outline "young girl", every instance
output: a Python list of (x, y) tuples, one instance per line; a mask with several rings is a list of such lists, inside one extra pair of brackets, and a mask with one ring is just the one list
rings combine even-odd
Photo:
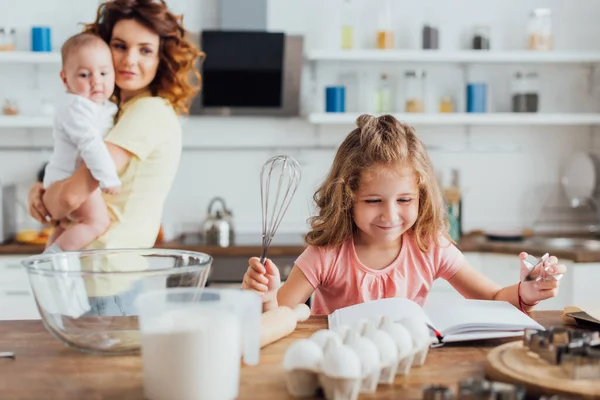
[[(66, 90), (55, 117), (53, 138), (55, 142), (53, 152), (44, 174), (44, 187), (48, 188), (52, 183), (69, 178), (83, 161), (99, 184), (101, 190), (106, 193), (117, 194), (121, 184), (113, 161), (103, 140), (104, 136), (112, 126), (117, 106), (108, 100), (114, 91), (115, 79), (111, 51), (106, 43), (98, 36), (87, 33), (82, 33), (69, 38), (62, 47), (62, 69), (60, 75)], [(104, 233), (111, 226), (108, 211), (99, 189), (71, 215), (76, 222), (64, 230), (60, 225), (55, 227), (54, 231), (47, 244), (47, 251), (54, 252), (80, 250)]]
[[(319, 214), (311, 219), (311, 230), (306, 236), (307, 248), (299, 257), (287, 280), (281, 287), (278, 269), (269, 259), (263, 266), (257, 258), (251, 258), (243, 283), (243, 288), (258, 291), (262, 296), (265, 311), (278, 306), (294, 306), (305, 301), (315, 292), (312, 314), (329, 314), (336, 309), (371, 300), (392, 297), (404, 297), (423, 305), (435, 279), (446, 279), (465, 298), (508, 301), (526, 312), (541, 300), (557, 296), (558, 280), (524, 281), (502, 289), (470, 266), (447, 234), (444, 205), (431, 163), (423, 144), (417, 137), (413, 128), (386, 114), (378, 118), (362, 114), (357, 120), (358, 128), (352, 131), (339, 147), (329, 174), (314, 196)], [(558, 264), (554, 256), (545, 261), (546, 272), (551, 275), (563, 274), (567, 267)], [(522, 260), (521, 281), (528, 271)], [(520, 260), (528, 255), (521, 252)]]

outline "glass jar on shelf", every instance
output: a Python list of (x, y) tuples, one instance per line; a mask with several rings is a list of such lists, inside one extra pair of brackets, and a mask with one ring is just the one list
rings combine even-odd
[(486, 26), (476, 26), (474, 29), (472, 44), (472, 49), (477, 50), (490, 50), (490, 28)]
[(375, 101), (375, 113), (389, 113), (393, 111), (393, 106), (392, 102), (393, 96), (393, 92), (391, 83), (390, 83), (388, 75), (384, 73), (385, 74), (381, 74), (378, 84), (376, 92)]
[(519, 71), (515, 75), (511, 86), (512, 98), (512, 112), (521, 113), (523, 112), (528, 113), (534, 113), (539, 111), (539, 87), (538, 74), (535, 72), (524, 73)]
[(528, 26), (528, 46), (529, 50), (545, 51), (553, 49), (552, 24), (551, 18), (552, 16), (551, 10), (546, 8), (540, 8), (532, 10)]
[(426, 75), (425, 71), (419, 70), (410, 70), (405, 72), (405, 112), (410, 113), (419, 113), (424, 111), (424, 101), (425, 83)]
[(341, 23), (341, 49), (350, 49), (354, 48), (354, 27), (355, 23), (351, 1), (352, 0), (343, 0), (342, 8)]
[(454, 112), (454, 102), (451, 96), (447, 95), (445, 95), (440, 99), (439, 108), (439, 112), (442, 113), (450, 113)]
[(377, 39), (377, 49), (392, 49), (394, 46), (394, 32), (392, 28), (392, 9), (390, 0), (378, 0), (379, 2), (378, 18)]
[(6, 99), (3, 105), (2, 109), (2, 113), (5, 115), (11, 116), (18, 115), (19, 113), (19, 109), (16, 102), (12, 100), (8, 99)]

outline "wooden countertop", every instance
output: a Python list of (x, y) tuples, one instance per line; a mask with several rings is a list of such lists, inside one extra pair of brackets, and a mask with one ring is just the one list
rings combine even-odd
[[(143, 399), (141, 356), (101, 356), (84, 354), (66, 347), (53, 338), (44, 328), (41, 321), (0, 321), (0, 351), (14, 351), (17, 359), (0, 359), (0, 392), (4, 399), (117, 399), (121, 400)], [(485, 358), (488, 351), (507, 340), (476, 341), (474, 346), (454, 344), (431, 350), (424, 366), (413, 369), (408, 377), (397, 377), (394, 385), (380, 385), (374, 395), (362, 395), (359, 399), (422, 399), (422, 386), (429, 384), (444, 384), (455, 390), (458, 381), (468, 378), (483, 378)], [(293, 340), (308, 337), (315, 331), (326, 327), (326, 319), (322, 317), (311, 317), (308, 321), (301, 323), (291, 335), (262, 349), (260, 365), (242, 368), (239, 400), (263, 399), (267, 398), (282, 399), (291, 399), (286, 390), (281, 362), (286, 349)], [(563, 326), (560, 316), (562, 311), (538, 311), (531, 315), (544, 326)]]
[[(466, 235), (457, 243), (462, 252), (478, 252), (517, 255), (523, 251), (539, 256), (547, 251), (558, 257), (580, 263), (589, 262), (600, 262), (600, 251), (596, 251), (581, 249), (554, 249), (550, 250), (540, 247), (518, 242), (495, 242), (484, 240), (482, 236), (476, 235)], [(248, 257), (257, 255), (261, 253), (261, 246), (257, 244), (240, 244), (227, 247), (223, 247), (192, 243), (186, 243), (180, 240), (174, 240), (157, 244), (154, 247), (173, 249), (195, 251), (206, 253), (214, 257)], [(298, 257), (305, 248), (298, 233), (298, 241), (279, 244), (275, 243), (269, 248), (269, 257), (282, 256)], [(43, 250), (43, 246), (14, 243), (10, 244), (0, 245), (0, 255), (18, 254), (23, 255), (40, 254)]]

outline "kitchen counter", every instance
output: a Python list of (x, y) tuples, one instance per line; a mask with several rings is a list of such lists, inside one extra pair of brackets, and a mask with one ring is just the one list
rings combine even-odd
[(600, 262), (600, 250), (592, 250), (577, 248), (572, 249), (568, 248), (561, 249), (547, 248), (542, 246), (530, 244), (527, 240), (520, 242), (512, 242), (490, 241), (486, 239), (484, 235), (472, 234), (463, 236), (458, 244), (459, 248), (464, 252), (471, 252), (492, 253), (517, 255), (521, 252), (526, 252), (538, 257), (547, 252), (561, 259), (571, 260), (576, 263), (585, 263)]
[[(539, 256), (547, 251), (560, 258), (570, 260), (577, 263), (600, 262), (600, 250), (572, 249), (549, 249), (539, 246), (532, 245), (525, 242), (498, 242), (486, 240), (483, 235), (471, 234), (463, 236), (457, 246), (464, 252), (478, 252), (517, 255), (523, 251)], [(205, 244), (198, 236), (190, 235), (174, 240), (156, 244), (154, 247), (204, 252), (214, 257), (232, 257), (237, 256), (242, 257), (259, 256), (261, 252), (261, 234), (249, 234), (237, 235), (234, 246), (222, 247)], [(289, 256), (296, 257), (301, 254), (305, 247), (302, 233), (290, 234), (284, 234), (276, 235), (269, 250), (269, 257), (282, 256)], [(43, 251), (43, 246), (12, 243), (0, 245), (0, 255), (17, 254), (27, 255), (38, 254)]]
[[(260, 256), (262, 250), (261, 243), (261, 233), (255, 234), (244, 234), (236, 235), (234, 245), (227, 247), (221, 247), (204, 243), (198, 235), (186, 235), (173, 240), (155, 244), (155, 248), (159, 248), (196, 251), (205, 253), (214, 257), (223, 256), (241, 256), (245, 257), (256, 256)], [(275, 236), (268, 253), (269, 257), (276, 256), (297, 256), (301, 254), (304, 249), (303, 235), (300, 233), (283, 233)], [(44, 249), (44, 245), (34, 245), (18, 243), (0, 244), (0, 255), (5, 254), (14, 254), (31, 255), (41, 253)]]
[[(0, 391), (2, 398), (19, 399), (117, 399), (122, 400), (143, 399), (141, 356), (100, 356), (84, 354), (66, 347), (53, 338), (43, 327), (42, 321), (0, 321), (0, 351), (14, 351), (17, 359), (0, 359)], [(380, 385), (375, 395), (359, 397), (373, 399), (422, 399), (422, 386), (429, 384), (442, 384), (455, 388), (457, 382), (467, 378), (483, 378), (486, 353), (494, 347), (508, 340), (477, 341), (475, 346), (454, 344), (431, 350), (424, 366), (412, 370), (408, 378), (396, 377), (395, 385)], [(274, 398), (279, 399), (293, 399), (286, 391), (281, 363), (285, 350), (294, 339), (309, 337), (316, 330), (326, 328), (326, 317), (313, 317), (299, 324), (297, 329), (289, 336), (262, 349), (260, 365), (242, 368), (239, 400)], [(531, 315), (545, 327), (563, 325), (560, 318), (561, 311), (537, 311)]]

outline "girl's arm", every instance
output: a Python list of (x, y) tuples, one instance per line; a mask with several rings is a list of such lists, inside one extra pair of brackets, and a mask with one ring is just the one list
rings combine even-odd
[[(522, 282), (520, 286), (521, 305), (519, 303), (519, 283), (502, 288), (475, 269), (465, 260), (463, 265), (448, 281), (463, 297), (473, 299), (508, 301), (518, 308), (522, 305), (525, 311), (531, 310), (535, 304), (541, 300), (555, 297), (558, 292), (558, 281), (554, 280), (542, 281), (537, 282), (533, 281)], [(556, 257), (550, 257), (545, 263), (554, 270), (548, 272), (554, 274), (561, 274), (567, 271), (565, 265), (558, 265)], [(527, 256), (526, 253), (521, 253), (520, 257), (521, 263), (521, 267), (527, 269), (521, 261)]]
[[(43, 196), (43, 202), (53, 220), (59, 220), (64, 218), (83, 204), (92, 192), (98, 188), (98, 183), (87, 168), (83, 163), (75, 172), (72, 176), (62, 181), (52, 184), (45, 192)], [(106, 145), (118, 172), (122, 171), (132, 158), (133, 154), (122, 148), (111, 143), (107, 142)]]
[(305, 303), (313, 293), (315, 289), (305, 276), (301, 269), (295, 265), (289, 275), (286, 281), (279, 289), (277, 293), (277, 305), (280, 306), (294, 307), (299, 304)]

